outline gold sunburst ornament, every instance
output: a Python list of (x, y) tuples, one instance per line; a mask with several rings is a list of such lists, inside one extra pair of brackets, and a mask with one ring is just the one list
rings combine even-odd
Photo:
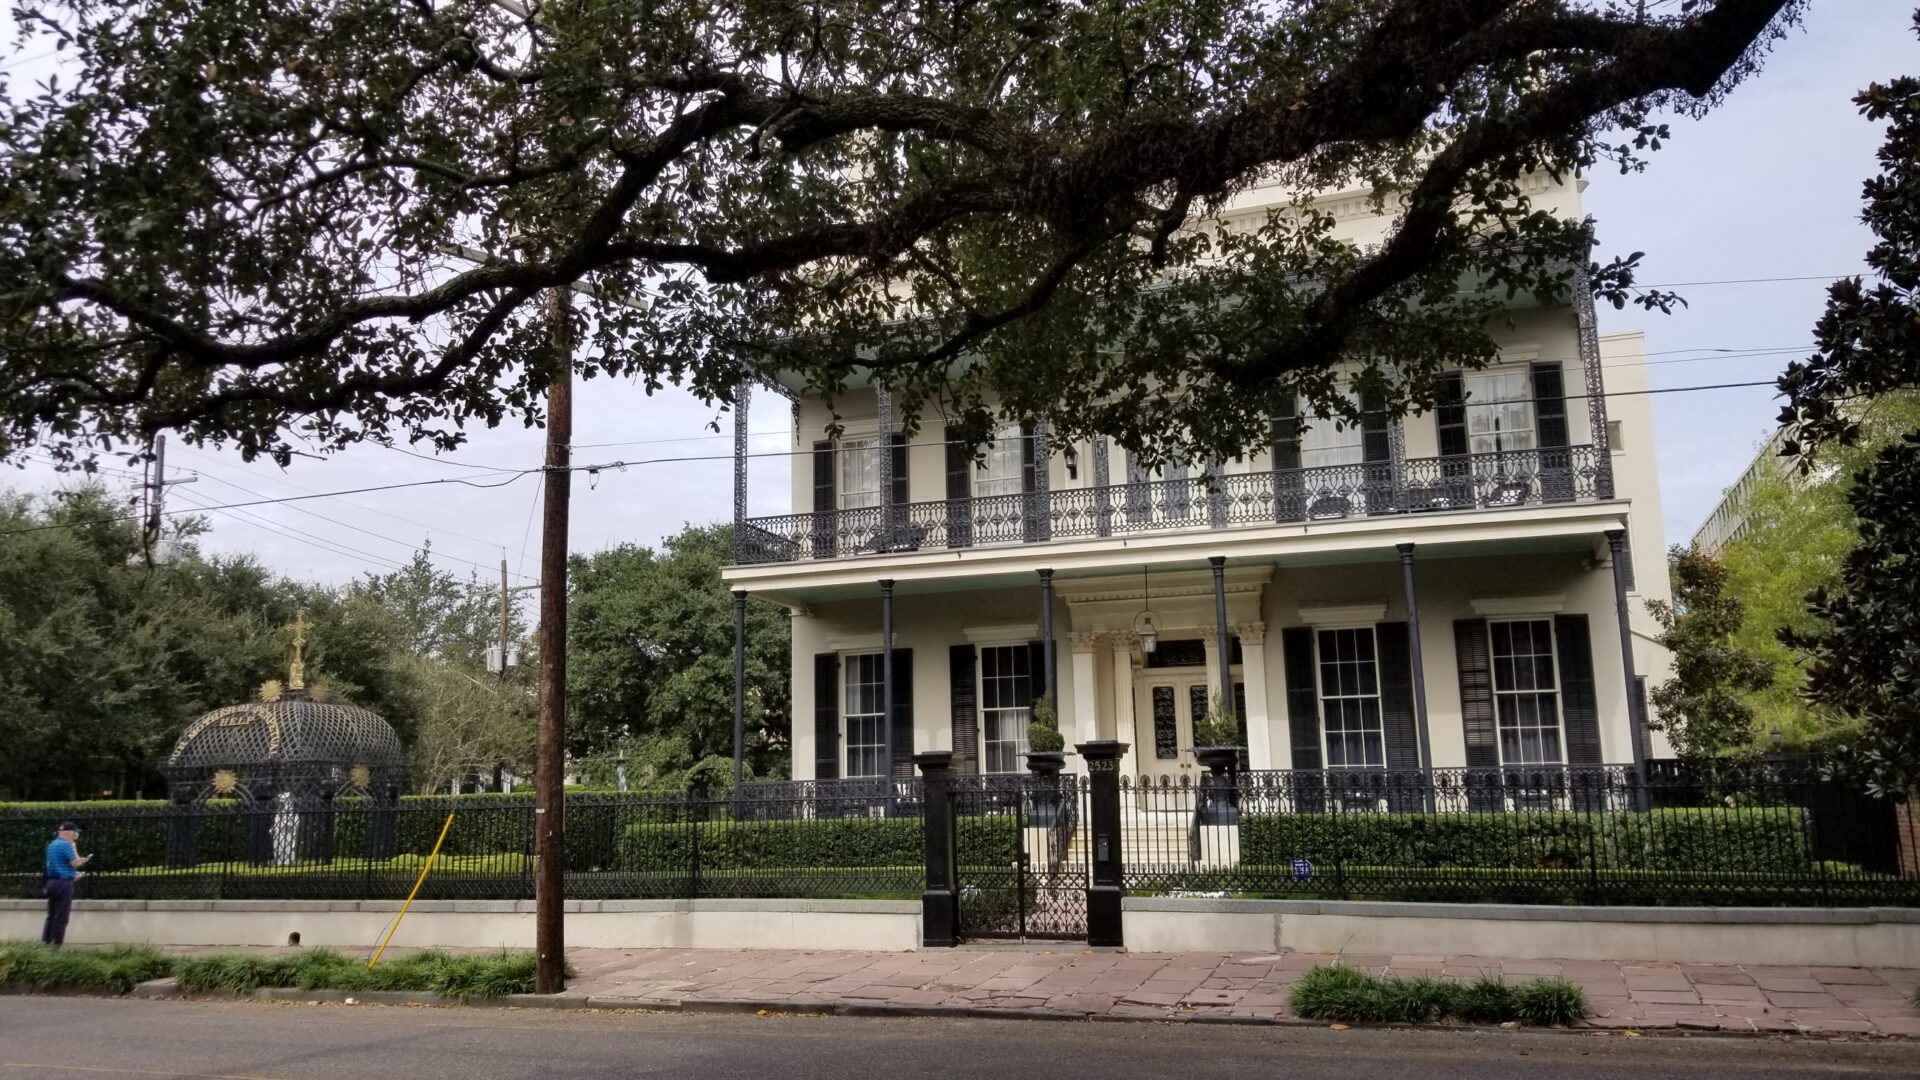
[(370, 787), (371, 779), (371, 770), (366, 764), (356, 764), (351, 767), (349, 774), (354, 787), (365, 789)]
[(212, 790), (217, 794), (223, 796), (230, 796), (238, 789), (238, 775), (231, 769), (221, 769), (215, 772), (211, 780)]
[(278, 702), (283, 696), (284, 688), (280, 680), (270, 679), (262, 683), (260, 690), (260, 697), (263, 702)]

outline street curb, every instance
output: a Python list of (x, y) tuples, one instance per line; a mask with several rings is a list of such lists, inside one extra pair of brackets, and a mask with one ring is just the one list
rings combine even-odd
[[(629, 1011), (722, 1015), (841, 1016), (845, 1017), (1016, 1020), (1060, 1022), (1188, 1024), (1306, 1029), (1331, 1027), (1331, 1022), (1294, 1017), (1263, 1017), (1202, 1013), (1171, 1013), (1161, 1016), (1090, 1013), (1035, 1007), (996, 1007), (984, 1005), (900, 1005), (881, 1002), (801, 1002), (729, 998), (660, 999), (594, 995), (574, 997), (529, 994), (464, 1000), (423, 991), (371, 991), (303, 990), (296, 988), (261, 988), (247, 994), (184, 993), (172, 977), (137, 984), (125, 997), (149, 1000), (242, 1001), (342, 1004), (351, 999), (357, 1005), (453, 1007), (563, 1011)], [(1353, 1023), (1351, 1029), (1396, 1029), (1481, 1034), (1529, 1034), (1617, 1038), (1630, 1031), (1643, 1038), (1808, 1039), (1827, 1041), (1919, 1041), (1916, 1037), (1881, 1032), (1753, 1031), (1690, 1028), (1679, 1026), (1630, 1028), (1514, 1026), (1461, 1024)], [(84, 993), (40, 996), (104, 996)]]

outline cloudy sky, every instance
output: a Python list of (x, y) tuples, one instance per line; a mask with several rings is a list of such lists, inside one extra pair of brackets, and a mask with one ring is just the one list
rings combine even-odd
[[(1879, 132), (1856, 115), (1850, 97), (1869, 81), (1920, 71), (1920, 46), (1908, 30), (1912, 7), (1900, 0), (1815, 0), (1804, 26), (1778, 45), (1764, 72), (1703, 121), (1676, 120), (1673, 140), (1641, 175), (1594, 174), (1585, 207), (1598, 220), (1603, 255), (1644, 250), (1647, 283), (1695, 283), (1678, 288), (1690, 305), (1672, 316), (1602, 309), (1601, 331), (1645, 330), (1654, 388), (1768, 379), (1809, 344), (1825, 288), (1822, 279), (1859, 271), (1870, 236), (1858, 222), (1860, 184), (1874, 171)], [(427, 540), (445, 567), (495, 580), (503, 555), (519, 584), (533, 581), (537, 570), (536, 477), (504, 480), (488, 468), (525, 469), (540, 463), (542, 432), (515, 427), (473, 432), (469, 446), (441, 461), (370, 446), (282, 470), (219, 452), (174, 447), (167, 472), (198, 478), (172, 490), (173, 506), (222, 504), (412, 481), (447, 480), (433, 486), (212, 513), (208, 548), (245, 552), (296, 578), (331, 582), (390, 568)], [(576, 393), (576, 462), (635, 462), (575, 480), (572, 547), (583, 551), (627, 541), (650, 544), (688, 524), (726, 519), (730, 512), (729, 419), (677, 390), (649, 396), (633, 384), (582, 383)], [(1768, 388), (1657, 394), (1654, 406), (1668, 541), (1687, 539), (1765, 437), (1777, 406)], [(764, 393), (750, 419), (760, 457), (752, 470), (752, 513), (783, 513), (787, 510), (786, 408)], [(0, 63), (11, 70), (16, 94), (27, 92), (38, 62), (30, 49)], [(9, 483), (47, 488), (66, 482), (32, 465)], [(713, 458), (640, 464), (650, 458)]]

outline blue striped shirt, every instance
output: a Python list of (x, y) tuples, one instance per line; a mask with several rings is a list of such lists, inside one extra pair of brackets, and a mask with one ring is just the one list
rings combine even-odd
[(71, 864), (77, 857), (77, 853), (72, 843), (66, 839), (57, 837), (47, 845), (45, 863), (46, 875), (51, 878), (71, 879), (77, 876), (77, 871)]

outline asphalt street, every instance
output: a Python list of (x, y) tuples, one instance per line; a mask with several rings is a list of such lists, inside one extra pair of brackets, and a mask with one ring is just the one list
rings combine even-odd
[(578, 1080), (661, 1076), (724, 1080), (809, 1080), (848, 1077), (1058, 1078), (1076, 1080), (1284, 1077), (1290, 1080), (1658, 1080), (1743, 1080), (1778, 1077), (1920, 1077), (1920, 1044), (1900, 1041), (1828, 1043), (1801, 1040), (1630, 1038), (1616, 1034), (1531, 1034), (1231, 1027), (1219, 1025), (666, 1014), (13, 997), (0, 999), (0, 1080), (110, 1077), (215, 1080)]

